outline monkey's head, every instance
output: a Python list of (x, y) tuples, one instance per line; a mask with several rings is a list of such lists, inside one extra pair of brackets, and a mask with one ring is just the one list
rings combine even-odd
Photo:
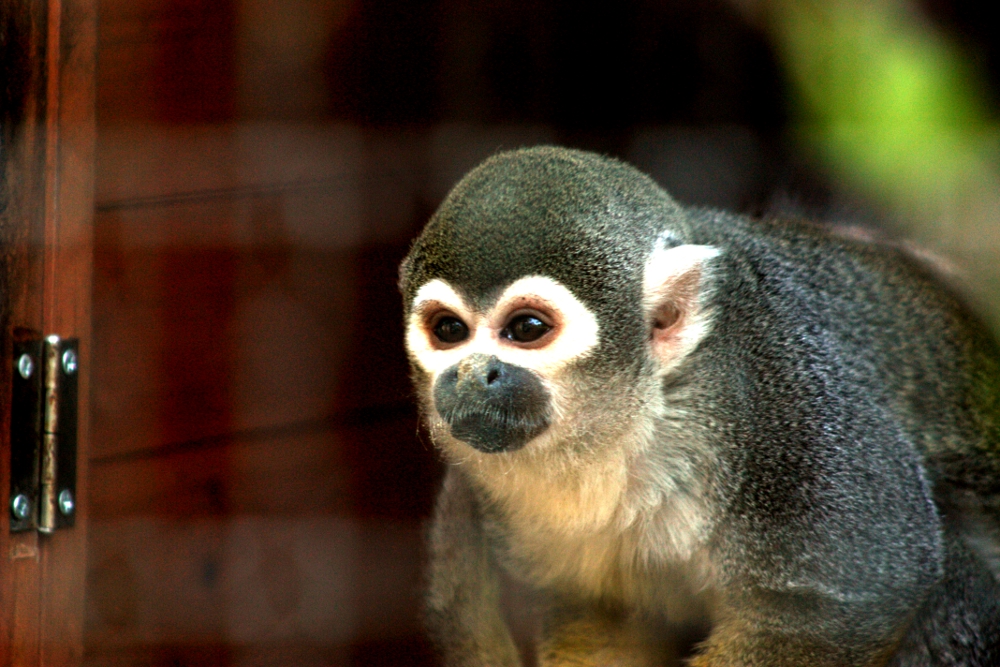
[(472, 171), (453, 189), (414, 244), (400, 271), (405, 306), (406, 344), (425, 417), (436, 444), (452, 455), (542, 450), (570, 442), (574, 448), (592, 448), (633, 432), (637, 423), (649, 424), (649, 411), (660, 409), (663, 378), (693, 349), (706, 331), (702, 277), (715, 248), (683, 243), (688, 234), (683, 210), (649, 178), (621, 162), (586, 153), (551, 146), (497, 154)]

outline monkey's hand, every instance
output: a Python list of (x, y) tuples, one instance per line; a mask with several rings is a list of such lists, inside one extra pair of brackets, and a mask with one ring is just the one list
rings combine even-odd
[(539, 666), (544, 667), (651, 667), (672, 663), (672, 648), (660, 642), (642, 620), (615, 610), (602, 609), (592, 605), (581, 605), (563, 601), (547, 609), (544, 621), (543, 639), (539, 647)]
[(431, 534), (430, 584), (426, 610), (429, 629), (448, 667), (520, 667), (520, 659), (500, 610), (500, 588), (496, 570), (482, 528), (483, 521), (474, 495), (461, 475), (454, 471), (449, 471), (439, 498)]

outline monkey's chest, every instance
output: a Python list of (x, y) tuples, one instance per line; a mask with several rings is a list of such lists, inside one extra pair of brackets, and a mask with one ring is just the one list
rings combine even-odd
[[(627, 469), (621, 465), (587, 475), (588, 484), (524, 483), (526, 475), (508, 477), (507, 484), (490, 489), (494, 502), (490, 524), (499, 561), (517, 578), (531, 586), (586, 599), (616, 601), (631, 606), (653, 606), (662, 610), (664, 599), (689, 586), (701, 569), (704, 540), (709, 528), (708, 514), (698, 498), (677, 494), (659, 494), (652, 502), (644, 495), (638, 499), (629, 492)], [(704, 577), (695, 587), (704, 588)]]
[(657, 554), (644, 553), (643, 535), (635, 531), (619, 532), (608, 530), (587, 534), (559, 535), (544, 532), (510, 530), (504, 540), (500, 560), (513, 576), (535, 588), (555, 592), (576, 598), (618, 603), (630, 607), (665, 613), (672, 618), (701, 617), (705, 612), (700, 592), (707, 589), (698, 556), (683, 560), (658, 558)]
[(538, 588), (562, 591), (583, 597), (625, 599), (633, 579), (644, 578), (639, 568), (626, 566), (635, 547), (629, 541), (609, 530), (590, 533), (562, 533), (546, 530), (536, 530), (514, 527), (504, 531), (501, 560), (515, 576)]

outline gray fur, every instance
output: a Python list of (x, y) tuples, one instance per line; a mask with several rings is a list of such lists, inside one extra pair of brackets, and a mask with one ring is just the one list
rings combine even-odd
[[(699, 600), (713, 624), (695, 665), (877, 665), (980, 665), (992, 664), (1000, 643), (996, 564), (1000, 483), (1000, 350), (984, 329), (928, 271), (899, 249), (830, 235), (807, 223), (753, 220), (715, 211), (683, 209), (650, 179), (623, 163), (579, 151), (548, 147), (499, 154), (460, 181), (427, 226), (401, 268), (401, 289), (408, 308), (418, 287), (435, 278), (444, 279), (476, 307), (487, 307), (506, 286), (525, 275), (551, 275), (596, 313), (602, 331), (598, 349), (574, 366), (574, 396), (591, 421), (553, 451), (534, 453), (532, 447), (449, 470), (433, 528), (429, 618), (449, 665), (516, 664), (517, 658), (496, 609), (495, 568), (505, 569), (558, 600), (547, 622), (542, 664), (602, 664), (611, 645), (635, 653), (623, 664), (643, 664), (637, 643), (613, 638), (647, 636), (634, 628), (648, 618), (651, 628)], [(710, 245), (720, 251), (703, 273), (700, 295), (712, 327), (694, 350), (662, 379), (654, 379), (648, 316), (643, 310), (643, 267), (659, 237), (673, 244)], [(580, 499), (581, 515), (604, 502), (617, 502), (620, 521), (574, 531), (541, 527), (528, 502), (515, 503), (517, 485)], [(609, 638), (596, 649), (592, 637), (563, 641), (558, 618), (582, 616)], [(622, 488), (592, 493), (620, 457), (627, 472)], [(422, 371), (413, 370), (426, 414), (433, 414), (433, 397)], [(511, 489), (502, 499), (489, 484)]]

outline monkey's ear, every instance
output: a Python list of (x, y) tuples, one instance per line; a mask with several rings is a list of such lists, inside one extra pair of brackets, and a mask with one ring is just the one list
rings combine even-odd
[(719, 250), (713, 246), (695, 245), (682, 245), (674, 247), (657, 247), (648, 260), (644, 275), (644, 306), (649, 329), (650, 344), (653, 355), (660, 363), (664, 372), (670, 370), (695, 347), (708, 330), (708, 316), (702, 310), (703, 279), (711, 259), (719, 254)]

